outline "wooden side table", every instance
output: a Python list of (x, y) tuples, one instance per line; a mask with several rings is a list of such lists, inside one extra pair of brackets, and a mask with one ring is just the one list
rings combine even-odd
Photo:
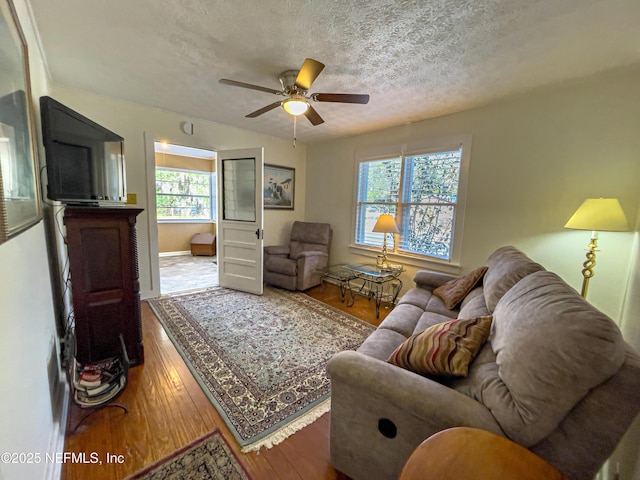
[(483, 430), (464, 427), (456, 427), (436, 433), (417, 447), (408, 459), (401, 472), (399, 480), (422, 480), (427, 479), (450, 480), (568, 480), (568, 478), (554, 467), (524, 447), (504, 437)]

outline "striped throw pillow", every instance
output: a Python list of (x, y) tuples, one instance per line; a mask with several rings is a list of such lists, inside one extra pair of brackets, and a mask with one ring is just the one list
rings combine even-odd
[(399, 367), (427, 376), (467, 376), (469, 365), (489, 336), (493, 316), (482, 316), (472, 319), (457, 319), (434, 325), (419, 333), (411, 336), (404, 342), (390, 355), (388, 362)]

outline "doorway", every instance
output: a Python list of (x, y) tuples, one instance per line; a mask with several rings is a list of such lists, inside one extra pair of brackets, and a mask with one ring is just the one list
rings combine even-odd
[[(216, 206), (217, 189), (216, 172), (216, 152), (209, 150), (154, 141), (154, 174), (156, 217), (158, 236), (158, 252), (160, 295), (210, 287), (219, 285), (216, 246), (216, 225), (217, 221)], [(194, 237), (198, 245), (194, 248)]]

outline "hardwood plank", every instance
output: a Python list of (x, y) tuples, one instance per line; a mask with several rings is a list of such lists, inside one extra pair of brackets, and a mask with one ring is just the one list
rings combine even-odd
[[(88, 454), (95, 451), (103, 461), (102, 465), (67, 463), (63, 466), (62, 478), (66, 480), (119, 480), (162, 458), (217, 427), (254, 480), (334, 480), (341, 478), (329, 462), (329, 413), (272, 448), (244, 454), (223, 420), (200, 387), (147, 303), (143, 301), (141, 311), (146, 364), (131, 369), (128, 386), (117, 401), (129, 407), (128, 415), (115, 408), (108, 408), (97, 411), (74, 432), (67, 432), (65, 451)], [(390, 311), (381, 307), (380, 318), (376, 319), (374, 302), (358, 296), (354, 305), (348, 308), (340, 299), (340, 290), (336, 285), (326, 284), (309, 290), (306, 294), (377, 326)], [(124, 456), (124, 463), (105, 464), (106, 453)]]

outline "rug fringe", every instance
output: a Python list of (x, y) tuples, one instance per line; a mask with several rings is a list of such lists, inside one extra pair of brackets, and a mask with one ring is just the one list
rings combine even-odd
[(330, 411), (331, 403), (331, 398), (329, 397), (300, 417), (269, 435), (255, 442), (242, 447), (241, 453), (258, 452), (263, 447), (269, 449), (285, 440), (287, 438), (303, 428), (309, 425), (326, 413)]

